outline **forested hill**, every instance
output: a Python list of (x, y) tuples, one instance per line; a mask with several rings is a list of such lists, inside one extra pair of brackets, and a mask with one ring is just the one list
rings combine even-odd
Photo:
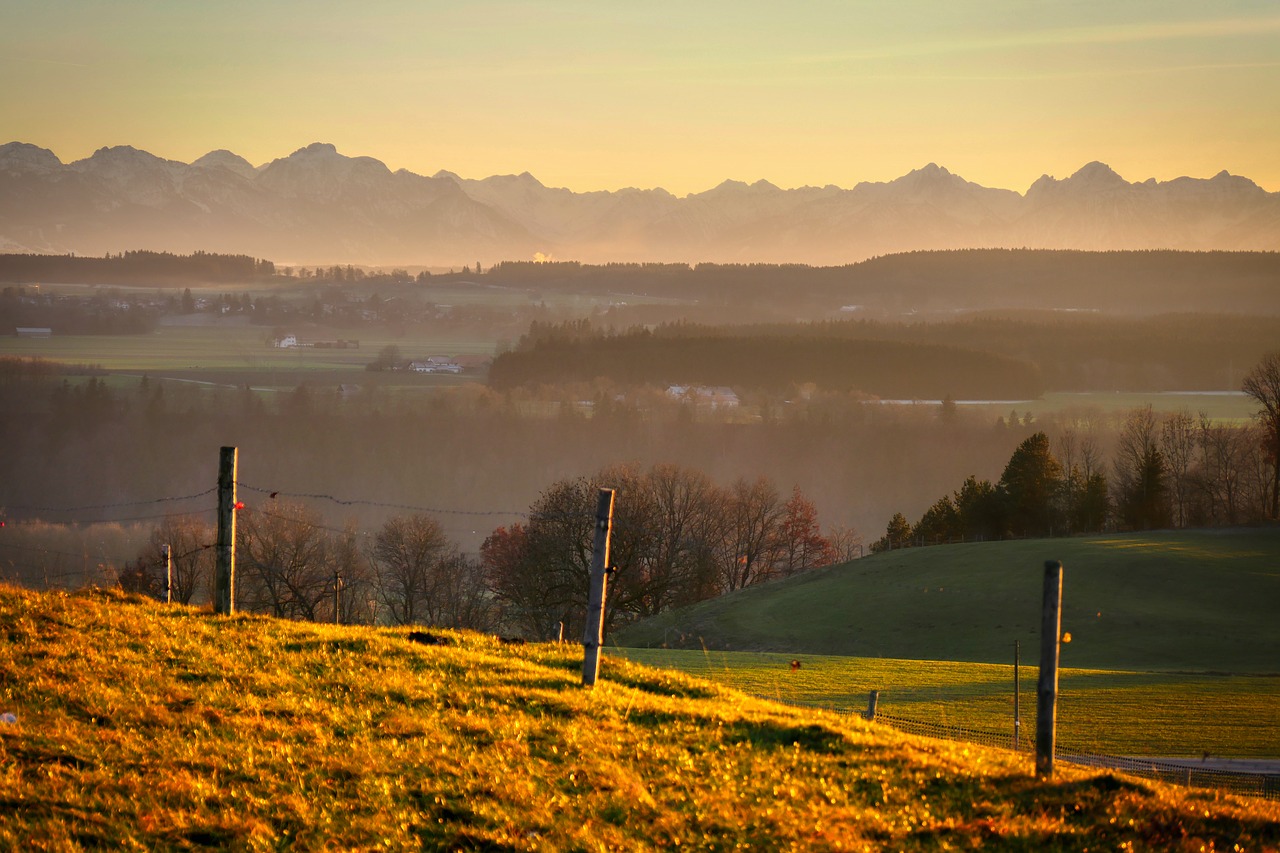
[(678, 336), (656, 335), (642, 329), (619, 335), (588, 336), (575, 339), (547, 337), (495, 358), (489, 374), (489, 384), (498, 389), (530, 384), (557, 384), (605, 379), (626, 386), (684, 384), (720, 385), (781, 392), (806, 382), (828, 390), (855, 391), (882, 398), (927, 399), (1024, 399), (1037, 397), (1044, 391), (1039, 369), (1025, 362), (996, 354), (947, 346), (889, 341), (717, 334)]
[(982, 309), (1044, 309), (1151, 314), (1177, 312), (1225, 312), (1280, 314), (1280, 252), (1081, 251), (976, 249), (893, 254), (850, 265), (830, 267), (762, 264), (617, 264), (593, 266), (574, 263), (502, 263), (485, 276), (491, 282), (553, 290), (606, 291), (713, 300), (735, 309), (774, 302), (787, 309), (791, 318), (815, 308), (921, 313)]
[(178, 255), (165, 252), (128, 251), (119, 254), (96, 257), (68, 255), (0, 254), (0, 281), (19, 283), (81, 283), (118, 285), (192, 283), (243, 283), (271, 277), (276, 273), (273, 262), (242, 255), (232, 255), (197, 252), (190, 255)]

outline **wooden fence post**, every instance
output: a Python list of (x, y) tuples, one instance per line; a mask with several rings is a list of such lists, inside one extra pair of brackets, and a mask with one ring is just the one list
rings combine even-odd
[(341, 624), (340, 612), (341, 602), (342, 577), (341, 572), (336, 570), (334, 574), (334, 597), (333, 601), (334, 617), (334, 624)]
[(871, 690), (869, 696), (868, 707), (863, 717), (869, 721), (874, 721), (877, 713), (879, 692), (878, 690)]
[(1020, 715), (1020, 641), (1015, 639), (1014, 670), (1014, 722), (1013, 749), (1016, 753), (1020, 748), (1020, 728), (1021, 724)]
[(235, 573), (234, 556), (235, 546), (236, 494), (238, 451), (236, 447), (221, 447), (218, 483), (218, 504), (214, 604), (215, 614), (229, 615), (234, 613)]
[(162, 546), (166, 565), (166, 603), (171, 605), (173, 598), (173, 563), (171, 549), (170, 545), (166, 544)]
[(1044, 565), (1041, 641), (1041, 652), (1037, 696), (1036, 742), (1035, 770), (1038, 777), (1051, 778), (1053, 773), (1056, 731), (1056, 706), (1061, 634), (1061, 604), (1063, 577), (1063, 567), (1060, 561), (1047, 561)]
[(588, 607), (584, 639), (583, 686), (593, 686), (598, 678), (600, 650), (603, 640), (604, 603), (607, 589), (607, 574), (609, 567), (609, 551), (615, 491), (611, 489), (599, 489), (595, 536), (593, 546)]

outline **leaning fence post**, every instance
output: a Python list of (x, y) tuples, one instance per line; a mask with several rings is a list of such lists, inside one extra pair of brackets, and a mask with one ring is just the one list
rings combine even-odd
[(1063, 578), (1063, 567), (1060, 561), (1047, 561), (1044, 565), (1041, 640), (1041, 653), (1037, 694), (1036, 749), (1035, 769), (1037, 776), (1048, 778), (1052, 776), (1054, 759), (1056, 731), (1056, 703), (1058, 688), (1058, 670), (1061, 634), (1061, 602)]
[(231, 615), (234, 611), (235, 568), (234, 564), (236, 491), (238, 451), (236, 447), (221, 447), (219, 464), (214, 612), (218, 614)]
[(869, 695), (868, 706), (863, 718), (869, 721), (874, 721), (876, 717), (878, 704), (879, 690), (871, 690)]
[(583, 686), (593, 686), (598, 678), (600, 649), (603, 643), (604, 602), (606, 593), (612, 518), (615, 493), (613, 489), (599, 489), (595, 534), (592, 555), (588, 607), (584, 639)]

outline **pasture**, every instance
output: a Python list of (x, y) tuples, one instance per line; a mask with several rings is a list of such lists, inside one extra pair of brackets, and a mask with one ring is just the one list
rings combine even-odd
[(297, 333), (303, 341), (359, 340), (359, 348), (276, 348), (271, 345), (272, 329), (232, 319), (211, 318), (210, 323), (161, 325), (152, 334), (107, 336), (56, 336), (45, 339), (0, 337), (0, 356), (35, 357), (66, 363), (98, 366), (114, 374), (215, 384), (277, 389), (292, 388), (304, 383), (314, 385), (349, 383), (395, 386), (406, 389), (447, 387), (476, 380), (476, 375), (419, 375), (400, 372), (370, 372), (365, 369), (385, 345), (399, 346), (404, 360), (423, 359), (431, 355), (492, 355), (494, 343), (464, 334), (422, 334), (394, 337), (385, 329), (298, 328)]
[(1049, 391), (1036, 400), (1001, 402), (980, 402), (963, 405), (965, 411), (981, 411), (993, 417), (1008, 416), (1013, 411), (1036, 418), (1052, 415), (1071, 417), (1086, 417), (1097, 414), (1110, 415), (1120, 414), (1149, 405), (1157, 413), (1187, 411), (1196, 417), (1202, 412), (1214, 421), (1240, 422), (1250, 419), (1258, 408), (1258, 404), (1238, 389), (1227, 389), (1222, 391), (1084, 392)]
[[(1091, 670), (1068, 667), (1061, 671), (1058, 734), (1060, 750), (1121, 755), (1262, 758), (1280, 758), (1280, 674), (1258, 675)], [(894, 716), (1006, 735), (1012, 745), (1014, 726), (1014, 685), (1013, 648), (1009, 649), (1010, 664), (993, 664), (694, 650), (609, 648), (609, 654), (647, 665), (677, 670), (758, 696), (794, 703), (864, 710), (870, 690), (879, 690), (879, 712)], [(1034, 745), (1037, 676), (1038, 644), (1023, 642), (1019, 675), (1022, 749)], [(1064, 658), (1070, 658), (1070, 647), (1063, 647)], [(791, 669), (793, 658), (802, 666)]]
[(1064, 563), (1063, 627), (1074, 639), (1063, 651), (1063, 666), (1089, 669), (1185, 671), (1269, 674), (1280, 672), (1280, 621), (1274, 612), (1280, 599), (1280, 527), (1169, 532), (944, 545), (887, 552), (742, 590), (712, 600), (663, 614), (619, 631), (612, 641), (623, 646), (669, 647), (992, 663), (1009, 663), (1014, 641), (1033, 645), (1038, 638), (1043, 562), (1055, 558)]

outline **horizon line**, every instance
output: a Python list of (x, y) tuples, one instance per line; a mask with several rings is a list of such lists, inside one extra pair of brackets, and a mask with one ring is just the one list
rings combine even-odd
[(376, 161), (393, 174), (403, 172), (423, 178), (434, 178), (445, 174), (463, 181), (479, 182), (495, 178), (519, 178), (527, 176), (546, 189), (566, 190), (576, 195), (595, 193), (642, 192), (661, 192), (678, 199), (686, 199), (711, 192), (727, 184), (740, 184), (749, 188), (764, 183), (783, 192), (832, 189), (849, 192), (862, 185), (885, 185), (933, 167), (940, 171), (978, 187), (1014, 193), (1024, 198), (1034, 184), (1046, 178), (1059, 182), (1068, 180), (1094, 164), (1103, 166), (1130, 186), (1139, 186), (1152, 182), (1164, 184), (1183, 179), (1207, 181), (1222, 175), (1247, 180), (1269, 194), (1280, 192), (1267, 189), (1248, 176), (1236, 174), (1224, 168), (1207, 177), (1197, 177), (1185, 174), (1163, 179), (1152, 177), (1137, 181), (1130, 181), (1101, 159), (1090, 160), (1065, 177), (1060, 178), (1046, 172), (1029, 184), (1026, 190), (984, 185), (968, 179), (934, 160), (887, 180), (862, 180), (850, 187), (829, 183), (818, 185), (812, 184), (784, 187), (764, 177), (749, 181), (727, 177), (703, 190), (679, 194), (658, 185), (645, 187), (629, 184), (610, 189), (574, 189), (567, 186), (552, 186), (545, 183), (529, 170), (503, 173), (497, 172), (481, 178), (468, 178), (442, 166), (429, 176), (404, 167), (394, 168), (378, 157), (362, 154), (350, 155), (342, 153), (334, 143), (316, 141), (296, 148), (288, 154), (255, 165), (247, 158), (228, 148), (213, 148), (190, 161), (171, 159), (128, 143), (100, 146), (87, 156), (65, 161), (51, 148), (20, 140), (11, 140), (1, 146), (28, 145), (50, 153), (64, 166), (71, 166), (91, 159), (101, 152), (119, 149), (134, 150), (164, 161), (189, 166), (198, 160), (213, 153), (226, 152), (245, 161), (257, 173), (274, 163), (287, 159), (316, 146), (332, 148), (338, 157), (349, 160), (367, 159)]

